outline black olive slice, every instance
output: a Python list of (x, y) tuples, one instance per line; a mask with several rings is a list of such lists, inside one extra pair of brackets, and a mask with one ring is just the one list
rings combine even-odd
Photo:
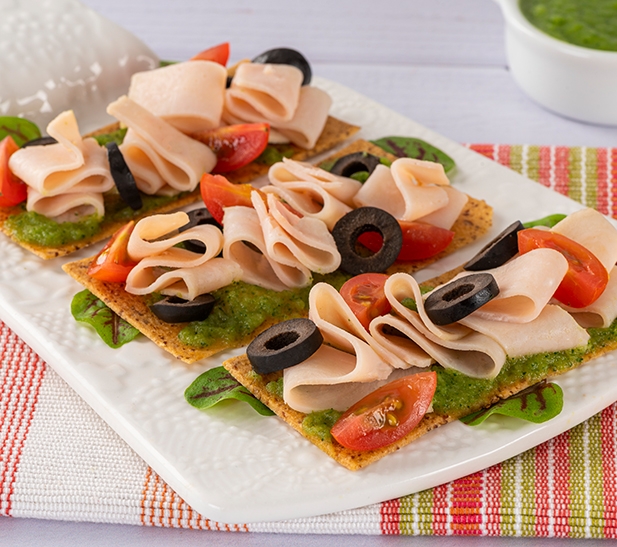
[(333, 166), (330, 172), (337, 175), (349, 177), (358, 172), (368, 172), (370, 175), (380, 163), (380, 158), (371, 154), (364, 152), (357, 152), (348, 154), (338, 159)]
[(504, 264), (518, 253), (518, 240), (517, 233), (524, 228), (523, 224), (518, 220), (509, 226), (484, 247), (470, 260), (462, 267), (469, 271), (477, 271), (486, 270), (498, 267)]
[(425, 310), (430, 320), (437, 325), (447, 325), (460, 320), (478, 309), (499, 294), (499, 288), (496, 281), (490, 273), (475, 273), (452, 281), (429, 294), (424, 303)]
[[(210, 224), (222, 229), (222, 226), (214, 219), (209, 211), (205, 206), (204, 208), (195, 209), (188, 212), (189, 219), (188, 223), (181, 227), (178, 231), (182, 232), (197, 225)], [(206, 249), (202, 241), (195, 240), (189, 240), (184, 242), (184, 245), (187, 250), (198, 253), (205, 253)]]
[(282, 370), (303, 362), (316, 352), (323, 343), (323, 336), (315, 324), (310, 319), (300, 318), (284, 321), (274, 325), (257, 336), (247, 347), (247, 356), (254, 370), (260, 374), (266, 374)]
[(190, 301), (174, 296), (168, 296), (150, 306), (151, 311), (161, 320), (168, 323), (177, 323), (204, 320), (209, 316), (214, 306), (215, 298), (209, 293), (201, 295)]
[[(348, 273), (355, 275), (371, 272), (383, 272), (394, 263), (400, 252), (403, 240), (401, 227), (396, 219), (384, 210), (373, 207), (361, 207), (351, 211), (338, 220), (332, 231), (333, 236), (338, 250), (341, 255), (341, 268)], [(375, 254), (361, 253), (357, 247), (357, 240), (364, 232), (376, 232), (382, 235), (383, 241), (382, 247)]]
[(43, 145), (56, 144), (58, 141), (54, 138), (50, 136), (44, 136), (36, 139), (31, 139), (33, 140), (28, 141), (22, 145), (22, 148), (33, 146), (39, 146)]
[(138, 189), (134, 178), (118, 146), (114, 141), (106, 144), (111, 175), (122, 200), (134, 210), (139, 210), (143, 206), (141, 194)]
[(302, 85), (307, 85), (310, 83), (312, 76), (312, 71), (310, 65), (305, 57), (299, 52), (293, 49), (287, 48), (275, 48), (262, 53), (253, 59), (252, 60), (253, 63), (269, 64), (285, 64), (294, 66), (302, 71), (303, 75), (303, 80)]

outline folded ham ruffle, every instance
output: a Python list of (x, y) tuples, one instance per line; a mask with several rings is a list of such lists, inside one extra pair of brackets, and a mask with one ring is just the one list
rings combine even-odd
[(314, 147), (326, 123), (332, 100), (326, 92), (313, 86), (302, 86), (303, 73), (295, 67), (287, 65), (248, 63), (241, 63), (237, 68), (230, 87), (226, 92), (223, 120), (227, 123), (249, 122), (258, 123), (269, 123), (273, 129), (281, 134), (299, 147), (310, 149)]
[(379, 164), (357, 193), (354, 199), (355, 206), (374, 206), (389, 212), (398, 220), (427, 222), (449, 230), (460, 214), (468, 200), (467, 196), (456, 189), (449, 186), (449, 181), (441, 164), (409, 158), (399, 158), (393, 162), (390, 168)]
[(331, 408), (344, 411), (352, 404), (384, 383), (391, 377), (393, 370), (375, 351), (371, 346), (372, 340), (338, 292), (332, 286), (319, 282), (311, 290), (309, 297), (309, 317), (317, 326), (323, 335), (325, 344), (306, 361), (284, 370), (284, 400), (292, 408), (304, 413)]
[(226, 86), (227, 72), (223, 66), (214, 62), (202, 60), (193, 60), (174, 64), (148, 71), (136, 73), (132, 77), (128, 97), (185, 134), (191, 134), (218, 127), (221, 123)]
[[(126, 281), (125, 290), (132, 294), (144, 295), (157, 291), (163, 294), (177, 296), (186, 300), (192, 300), (201, 294), (207, 293), (226, 286), (239, 279), (242, 273), (241, 269), (235, 262), (217, 257), (222, 249), (223, 235), (217, 227), (210, 225), (197, 225), (179, 233), (177, 229), (187, 224), (189, 217), (184, 211), (170, 214), (152, 216), (141, 220), (136, 225), (129, 239), (127, 250), (131, 259), (139, 261), (129, 274)], [(205, 253), (197, 253), (175, 246), (184, 241), (201, 241), (205, 246)]]
[(105, 150), (92, 138), (82, 139), (73, 111), (65, 111), (52, 120), (47, 127), (48, 134), (56, 139), (57, 143), (47, 145), (22, 148), (16, 151), (9, 160), (9, 169), (28, 185), (27, 210), (36, 212), (52, 218), (57, 218), (72, 212), (83, 214), (95, 213), (102, 216), (104, 212), (102, 194), (114, 187)]
[(107, 112), (118, 119), (129, 128), (120, 148), (140, 190), (146, 194), (173, 195), (182, 192), (195, 190), (204, 172), (210, 172), (216, 164), (217, 159), (214, 153), (204, 144), (185, 135), (125, 95), (108, 106)]

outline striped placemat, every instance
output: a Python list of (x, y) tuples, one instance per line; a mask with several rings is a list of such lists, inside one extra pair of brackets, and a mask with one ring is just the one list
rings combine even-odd
[[(223, 525), (207, 519), (195, 512), (144, 462), (7, 326), (0, 324), (0, 515), (8, 516), (228, 531), (296, 533), (519, 536), (617, 538), (617, 405), (613, 405), (577, 427), (513, 459), (442, 486), (388, 502), (334, 514), (282, 522)], [(561, 193), (610, 215), (617, 212), (617, 149), (500, 145), (470, 145), (470, 148), (520, 172)]]

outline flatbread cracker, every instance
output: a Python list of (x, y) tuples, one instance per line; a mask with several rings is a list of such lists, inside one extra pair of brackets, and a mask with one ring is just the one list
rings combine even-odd
[[(292, 409), (278, 395), (267, 389), (267, 383), (281, 379), (282, 371), (262, 376), (254, 372), (246, 355), (235, 357), (223, 362), (224, 368), (256, 397), (293, 428), (340, 464), (353, 471), (359, 470), (402, 448), (435, 428), (458, 419), (492, 405), (543, 381), (551, 377), (565, 373), (604, 354), (617, 349), (617, 338), (612, 340), (608, 339), (584, 354), (581, 359), (573, 356), (570, 368), (566, 367), (549, 375), (540, 376), (530, 373), (524, 378), (496, 388), (482, 399), (477, 400), (473, 408), (465, 408), (453, 414), (438, 414), (434, 412), (426, 414), (415, 429), (406, 436), (389, 446), (369, 451), (355, 451), (343, 447), (334, 440), (324, 440), (314, 435), (308, 435), (301, 425), (307, 415)], [(428, 286), (436, 286), (455, 276), (459, 269), (424, 283)]]
[[(123, 290), (124, 285), (120, 284), (102, 282), (92, 278), (86, 273), (93, 257), (68, 263), (63, 266), (64, 271), (104, 302), (121, 317), (162, 348), (186, 363), (190, 364), (225, 350), (245, 346), (258, 334), (275, 323), (274, 319), (267, 320), (251, 333), (231, 345), (220, 340), (216, 344), (206, 347), (195, 347), (186, 345), (178, 338), (178, 334), (187, 324), (169, 324), (160, 320), (149, 310), (146, 297), (132, 295)], [(470, 198), (465, 209), (453, 227), (456, 234), (449, 248), (432, 258), (421, 261), (402, 263), (393, 267), (397, 271), (412, 273), (421, 269), (459, 248), (471, 243), (487, 232), (491, 225), (492, 217), (492, 208), (483, 201)], [(358, 140), (332, 155), (331, 159), (359, 151), (368, 151), (384, 156), (384, 151), (369, 142)]]
[[(103, 222), (99, 231), (91, 237), (55, 247), (50, 247), (22, 241), (16, 238), (6, 225), (6, 220), (11, 216), (21, 213), (25, 210), (20, 206), (14, 207), (0, 207), (0, 230), (19, 245), (43, 259), (49, 259), (64, 256), (108, 238), (127, 222), (127, 219), (110, 222)], [(325, 151), (332, 149), (355, 134), (360, 128), (332, 117), (328, 117), (325, 127), (314, 148), (306, 150), (291, 144), (285, 147), (292, 150), (292, 159), (303, 160), (313, 157)], [(199, 188), (192, 192), (183, 194), (177, 199), (162, 206), (141, 212), (136, 212), (132, 218), (136, 220), (155, 214), (160, 214), (174, 211), (201, 199)], [(240, 169), (226, 174), (226, 178), (232, 183), (246, 183), (266, 174), (269, 169), (268, 165), (254, 162)], [(94, 136), (109, 133), (119, 129), (119, 124), (112, 124), (87, 135)]]

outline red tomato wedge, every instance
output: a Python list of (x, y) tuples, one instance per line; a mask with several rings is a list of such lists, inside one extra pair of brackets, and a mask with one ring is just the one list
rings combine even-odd
[(546, 230), (530, 228), (518, 232), (518, 247), (521, 254), (539, 248), (547, 248), (554, 249), (562, 253), (568, 261), (568, 269), (564, 278), (553, 296), (562, 303), (573, 308), (580, 308), (585, 307), (596, 301), (605, 289), (609, 279), (609, 275), (606, 269), (599, 259), (585, 247), (563, 235)]
[(137, 262), (130, 259), (127, 249), (129, 239), (135, 225), (135, 221), (130, 221), (116, 232), (107, 244), (93, 260), (87, 272), (90, 276), (101, 281), (120, 283), (125, 282), (128, 275)]
[(347, 410), (332, 427), (331, 433), (338, 443), (349, 449), (361, 451), (372, 450), (389, 445), (401, 439), (414, 429), (429, 409), (437, 384), (437, 375), (433, 370), (403, 377), (383, 386), (362, 399)]
[(219, 173), (226, 173), (240, 168), (250, 163), (261, 155), (268, 143), (270, 128), (268, 123), (254, 123), (250, 124), (240, 124), (221, 127), (213, 130), (198, 132), (192, 136), (210, 147), (217, 156), (217, 163), (212, 172)]
[(232, 184), (223, 175), (213, 175), (206, 173), (201, 177), (200, 186), (201, 195), (205, 205), (214, 218), (219, 224), (223, 224), (224, 211), (224, 207), (240, 205), (240, 206), (253, 207), (251, 200), (251, 192), (255, 190), (262, 194), (261, 192), (249, 184)]
[(230, 52), (230, 47), (228, 42), (225, 42), (204, 50), (192, 57), (190, 60), (203, 60), (212, 61), (222, 65), (222, 66), (226, 66), (229, 58)]
[(372, 319), (378, 316), (384, 315), (390, 312), (391, 306), (385, 296), (384, 291), (384, 285), (389, 276), (385, 274), (377, 273), (366, 273), (355, 276), (344, 283), (339, 292), (354, 314), (360, 321), (367, 331)]
[(17, 205), (27, 199), (27, 185), (14, 175), (10, 170), (8, 165), (9, 159), (13, 153), (20, 149), (11, 136), (6, 136), (0, 143), (0, 206), (5, 207), (9, 207)]
[[(451, 242), (455, 235), (453, 231), (442, 228), (421, 222), (398, 220), (403, 233), (403, 245), (396, 261), (409, 261), (426, 259), (436, 255), (445, 249)], [(383, 239), (378, 232), (366, 232), (359, 237), (358, 241), (370, 250), (376, 252), (381, 248)]]

